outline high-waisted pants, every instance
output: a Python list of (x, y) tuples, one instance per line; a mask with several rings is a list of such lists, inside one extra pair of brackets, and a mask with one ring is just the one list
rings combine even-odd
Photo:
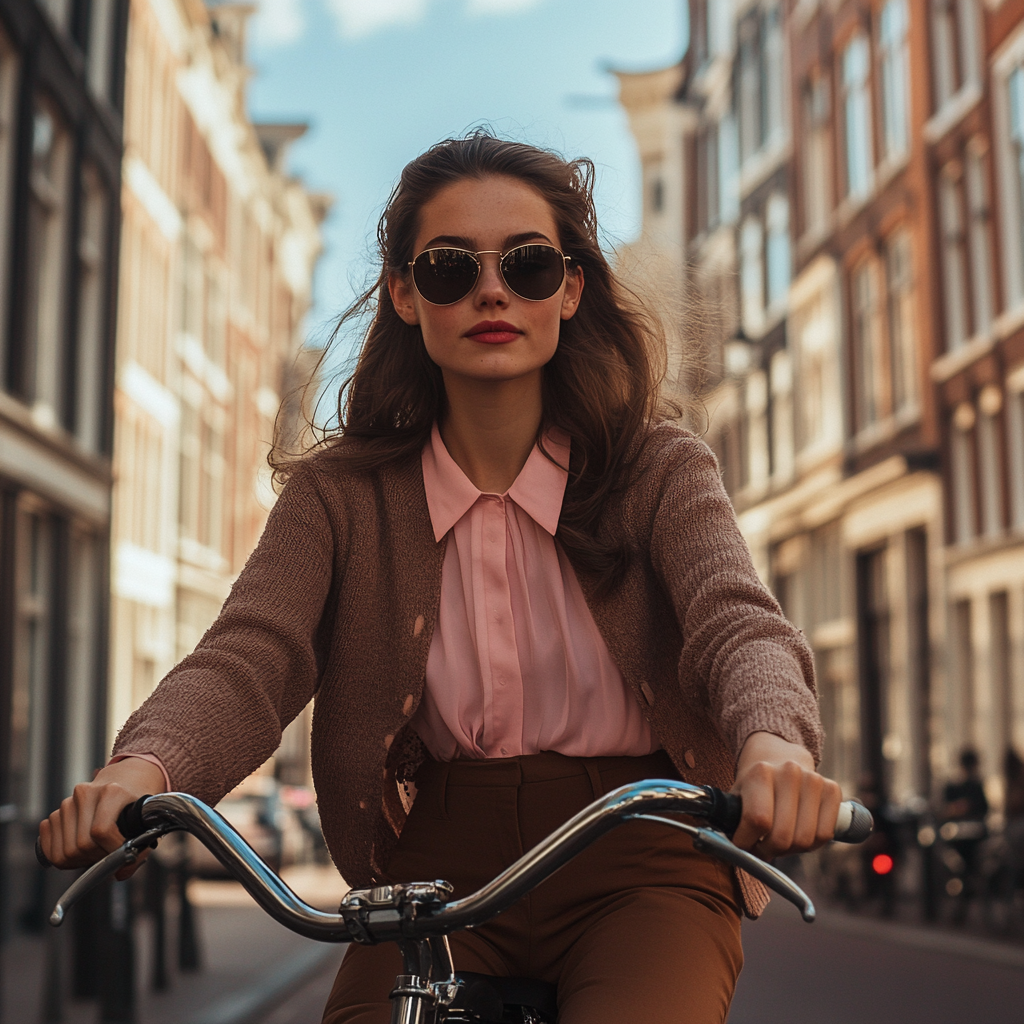
[[(742, 962), (738, 897), (731, 872), (721, 863), (694, 850), (689, 837), (667, 825), (635, 821), (621, 825), (600, 839), (508, 910), (481, 927), (450, 936), (455, 969), (504, 976), (527, 977), (557, 984), (560, 1024), (717, 1024), (725, 1020)], [(418, 794), (386, 871), (390, 882), (447, 878), (459, 899), (482, 886), (595, 798), (619, 786), (645, 778), (679, 778), (665, 752), (642, 757), (573, 758), (550, 752), (506, 759), (429, 762), (417, 775)], [(346, 953), (324, 1013), (323, 1024), (389, 1024), (389, 993), (402, 969), (401, 956), (393, 943), (372, 947), (352, 945)]]

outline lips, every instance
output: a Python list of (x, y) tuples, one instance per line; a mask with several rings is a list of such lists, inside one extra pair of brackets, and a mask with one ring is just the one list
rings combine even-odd
[(465, 336), (475, 341), (487, 344), (503, 344), (513, 341), (521, 335), (522, 331), (506, 321), (482, 321), (466, 331)]

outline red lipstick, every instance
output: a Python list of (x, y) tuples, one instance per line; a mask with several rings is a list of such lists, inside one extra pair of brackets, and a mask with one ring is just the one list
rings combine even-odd
[(465, 332), (465, 336), (475, 341), (488, 344), (501, 344), (511, 342), (521, 335), (522, 331), (505, 321), (481, 321)]

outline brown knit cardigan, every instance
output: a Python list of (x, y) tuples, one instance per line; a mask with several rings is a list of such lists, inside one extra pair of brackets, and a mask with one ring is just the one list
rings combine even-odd
[[(327, 451), (303, 463), (286, 484), (259, 542), (217, 618), (194, 652), (175, 667), (120, 731), (114, 751), (151, 751), (163, 761), (173, 786), (214, 804), (275, 751), (285, 727), (315, 695), (311, 760), (325, 839), (342, 876), (357, 888), (377, 881), (406, 818), (398, 784), (412, 774), (425, 752), (408, 723), (422, 697), (428, 653), (438, 613), (445, 542), (434, 542), (418, 456), (365, 474), (343, 473)], [(596, 574), (574, 565), (592, 614), (622, 675), (684, 779), (729, 787), (739, 751), (749, 734), (763, 730), (804, 746), (818, 759), (821, 734), (814, 690), (812, 655), (801, 633), (790, 624), (755, 572), (709, 447), (688, 432), (663, 425), (647, 435), (633, 486), (610, 502), (606, 514), (626, 532), (637, 552), (619, 585), (602, 597)], [(746, 911), (756, 917), (767, 901), (767, 891), (741, 872), (738, 878)]]

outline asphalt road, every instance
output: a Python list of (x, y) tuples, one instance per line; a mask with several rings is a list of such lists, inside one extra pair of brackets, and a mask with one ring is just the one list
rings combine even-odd
[(794, 909), (776, 899), (762, 920), (744, 923), (745, 962), (728, 1024), (996, 1024), (1020, 1024), (1024, 1019), (1024, 949), (1007, 947), (985, 940), (865, 919), (825, 914), (811, 926), (802, 922)]
[[(1022, 1024), (1024, 1020), (1024, 949), (947, 932), (939, 932), (860, 918), (824, 914), (815, 924), (805, 925), (793, 909), (777, 899), (761, 921), (744, 923), (745, 963), (728, 1024)], [(336, 969), (333, 961), (263, 1019), (259, 1024), (317, 1024)]]

